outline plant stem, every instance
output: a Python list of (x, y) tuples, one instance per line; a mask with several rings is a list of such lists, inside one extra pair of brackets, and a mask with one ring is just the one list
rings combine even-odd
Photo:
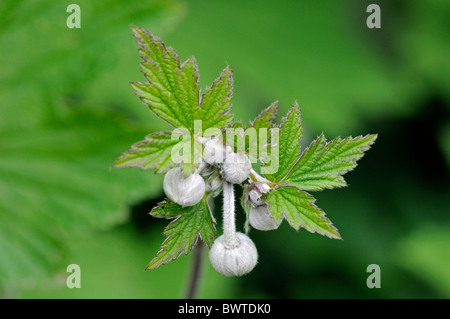
[(202, 269), (204, 249), (204, 244), (200, 239), (194, 249), (194, 256), (193, 261), (188, 288), (186, 294), (186, 299), (195, 299), (197, 295)]
[[(194, 254), (190, 276), (189, 283), (186, 293), (186, 299), (195, 299), (198, 293), (199, 285), (202, 274), (203, 266), (203, 257), (205, 249), (205, 245), (203, 241), (199, 240), (197, 244), (194, 248)], [(206, 199), (209, 208), (211, 212), (214, 210), (214, 201), (213, 197), (209, 196)]]
[(259, 182), (263, 183), (267, 183), (267, 184), (271, 182), (272, 181), (270, 181), (256, 172), (254, 169), (251, 169), (250, 174), (253, 175), (254, 178)]
[(229, 247), (233, 247), (238, 244), (236, 236), (235, 215), (235, 204), (234, 191), (233, 184), (229, 183), (225, 181), (223, 185), (223, 221), (224, 237), (225, 245)]

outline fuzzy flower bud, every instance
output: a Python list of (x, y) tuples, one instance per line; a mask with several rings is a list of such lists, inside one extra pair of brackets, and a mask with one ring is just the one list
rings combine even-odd
[(210, 262), (215, 270), (219, 273), (225, 276), (241, 276), (251, 271), (255, 266), (257, 264), (258, 256), (256, 248), (252, 240), (243, 233), (237, 232), (236, 234), (237, 244), (230, 246), (226, 245), (224, 234), (216, 239), (209, 253)]
[(223, 164), (223, 171), (224, 179), (230, 183), (235, 184), (239, 184), (246, 180), (250, 173), (252, 167), (249, 158), (244, 154), (239, 153), (227, 152), (225, 160)]
[(205, 162), (211, 165), (217, 164), (219, 163), (223, 163), (225, 155), (225, 148), (223, 143), (216, 138), (209, 140), (204, 143), (203, 158)]
[(164, 178), (163, 187), (166, 196), (174, 202), (182, 206), (193, 206), (199, 202), (203, 197), (205, 193), (205, 183), (202, 177), (198, 173), (193, 173), (186, 178), (185, 178), (183, 173), (180, 167), (175, 167), (177, 168), (173, 168), (167, 172)]
[(277, 222), (273, 216), (268, 210), (268, 206), (266, 204), (250, 208), (249, 218), (249, 222), (252, 227), (259, 230), (264, 231), (273, 230), (278, 228), (281, 222)]

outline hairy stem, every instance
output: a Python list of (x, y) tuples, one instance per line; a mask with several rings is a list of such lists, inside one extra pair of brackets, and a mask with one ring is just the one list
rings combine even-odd
[(237, 245), (238, 241), (236, 237), (235, 214), (235, 204), (234, 191), (233, 184), (229, 183), (225, 181), (223, 185), (223, 225), (224, 233), (225, 245), (229, 247), (233, 247)]
[(192, 299), (196, 298), (198, 291), (200, 281), (203, 267), (202, 266), (203, 262), (204, 246), (203, 242), (200, 239), (194, 249), (194, 256), (193, 261), (188, 288), (186, 294), (186, 299)]
[(254, 169), (251, 169), (250, 173), (258, 182), (265, 183), (271, 183), (271, 181), (270, 181), (256, 172)]

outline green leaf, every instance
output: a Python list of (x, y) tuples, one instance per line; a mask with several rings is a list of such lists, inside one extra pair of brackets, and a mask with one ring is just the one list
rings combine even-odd
[(356, 163), (364, 154), (376, 140), (377, 134), (372, 135), (360, 136), (353, 138), (349, 137), (344, 139), (337, 138), (327, 143), (325, 137), (322, 133), (304, 152), (289, 174), (282, 182), (301, 188), (305, 190), (316, 191), (338, 187), (342, 187), (347, 185), (342, 175), (352, 170), (356, 167)]
[[(127, 48), (130, 38), (128, 26), (132, 23), (145, 23), (151, 20), (152, 28), (161, 33), (172, 28), (183, 14), (184, 5), (176, 1), (154, 0), (142, 2), (104, 1), (81, 0), (77, 2), (82, 9), (83, 20), (89, 27), (73, 30), (65, 27), (65, 22), (58, 18), (64, 16), (67, 4), (50, 2), (2, 0), (0, 6), (0, 44), (1, 50), (0, 61), (0, 295), (18, 297), (22, 287), (42, 287), (46, 280), (50, 285), (56, 274), (61, 274), (72, 261), (68, 259), (68, 246), (91, 233), (96, 234), (107, 230), (127, 219), (126, 211), (129, 204), (160, 193), (159, 177), (136, 171), (109, 170), (112, 160), (130, 145), (147, 134), (142, 122), (136, 121), (131, 125), (125, 120), (132, 112), (131, 104), (122, 99), (121, 89), (129, 90), (123, 79), (129, 78), (129, 69), (123, 62), (131, 53)], [(100, 110), (111, 109), (111, 100), (114, 105), (114, 112), (105, 112)], [(46, 27), (41, 28), (44, 20)]]
[(314, 204), (315, 200), (311, 195), (295, 187), (280, 187), (272, 190), (268, 195), (266, 201), (269, 206), (269, 210), (277, 221), (285, 218), (291, 226), (297, 230), (300, 228), (304, 228), (312, 233), (318, 233), (334, 239), (341, 239), (341, 237), (337, 230), (326, 216), (324, 212)]
[[(272, 149), (278, 146), (278, 150), (279, 154), (278, 159), (278, 170), (272, 174), (266, 174), (266, 177), (273, 182), (280, 181), (287, 175), (292, 167), (298, 159), (300, 152), (300, 141), (302, 134), (302, 130), (300, 108), (297, 102), (294, 103), (287, 114), (282, 120), (280, 124), (279, 138), (278, 145), (271, 145)], [(273, 157), (272, 161), (277, 159)], [(263, 174), (264, 172), (264, 166), (263, 168)]]
[(174, 49), (166, 46), (159, 38), (141, 28), (135, 27), (131, 27), (139, 45), (139, 51), (143, 60), (140, 64), (141, 70), (149, 83), (135, 82), (132, 83), (132, 87), (143, 103), (147, 104), (154, 113), (175, 127), (185, 127), (192, 133), (195, 110), (198, 105), (198, 93), (199, 89), (198, 78), (198, 71), (196, 63), (193, 58), (188, 59), (181, 67), (179, 58)]
[[(113, 157), (134, 139), (144, 134), (143, 129), (128, 126), (126, 122), (109, 113), (95, 115), (90, 112), (85, 112), (79, 107), (76, 113), (64, 122), (50, 124), (17, 130), (0, 130), (0, 287), (18, 287), (27, 281), (36, 282), (45, 278), (51, 278), (55, 271), (67, 268), (65, 250), (69, 241), (73, 241), (90, 231), (107, 229), (127, 219), (126, 204), (148, 196), (156, 195), (160, 188), (153, 175), (143, 174), (138, 171), (134, 172), (108, 169)], [(124, 137), (124, 131), (129, 133)]]
[(229, 112), (231, 108), (231, 101), (233, 90), (233, 83), (232, 70), (227, 66), (223, 71), (219, 78), (215, 80), (211, 87), (207, 88), (199, 101), (200, 88), (198, 80), (199, 76), (198, 66), (194, 58), (190, 57), (181, 66), (178, 55), (173, 48), (165, 46), (161, 39), (139, 27), (131, 27), (139, 45), (139, 49), (142, 59), (141, 70), (149, 83), (133, 82), (132, 87), (141, 100), (157, 115), (173, 126), (179, 128), (184, 127), (192, 134), (197, 133), (194, 124), (194, 120), (202, 120), (202, 130), (214, 127), (220, 129), (230, 124), (233, 117)]
[(203, 130), (214, 127), (221, 129), (230, 125), (234, 117), (229, 112), (231, 109), (231, 102), (233, 91), (233, 76), (231, 68), (228, 65), (222, 72), (219, 78), (216, 79), (211, 86), (206, 89), (202, 96), (200, 108), (198, 116), (202, 121)]
[[(270, 151), (271, 134), (269, 130), (276, 115), (278, 108), (278, 102), (274, 101), (270, 106), (265, 109), (251, 122), (247, 125), (246, 129), (250, 128), (254, 128), (256, 133), (256, 140), (253, 140), (254, 145), (250, 145), (251, 141), (249, 141), (249, 145), (247, 148), (247, 150), (257, 149), (258, 154), (257, 157), (259, 159), (264, 163), (270, 159), (268, 155)], [(267, 129), (266, 134), (264, 139), (261, 134), (260, 129)]]
[(172, 140), (172, 132), (158, 132), (147, 135), (144, 140), (134, 144), (132, 147), (116, 160), (113, 166), (122, 168), (129, 167), (137, 167), (144, 170), (155, 169), (157, 174), (162, 174), (166, 172), (175, 165), (172, 159), (172, 148), (180, 141), (176, 140)]
[[(0, 127), (16, 129), (59, 119), (65, 114), (66, 108), (61, 105), (61, 100), (72, 106), (77, 101), (90, 101), (95, 108), (110, 107), (109, 101), (114, 101), (115, 109), (124, 110), (126, 115), (141, 115), (140, 111), (134, 110), (126, 82), (130, 77), (130, 68), (125, 61), (134, 61), (135, 54), (130, 48), (130, 24), (146, 24), (149, 20), (153, 31), (165, 35), (172, 30), (183, 15), (186, 5), (176, 0), (153, 0), (128, 3), (119, 0), (103, 1), (80, 0), (76, 2), (82, 9), (82, 28), (76, 29), (76, 35), (65, 25), (67, 3), (30, 1), (25, 5), (14, 0), (2, 0), (0, 6), (0, 48), (9, 48), (0, 52)], [(42, 29), (42, 20), (46, 26)]]
[[(157, 37), (140, 27), (131, 27), (139, 45), (139, 51), (143, 60), (140, 64), (141, 70), (149, 83), (133, 82), (132, 86), (135, 92), (141, 99), (155, 114), (173, 126), (180, 129), (186, 129), (192, 138), (188, 141), (184, 141), (177, 145), (185, 151), (180, 160), (182, 169), (185, 175), (191, 174), (199, 165), (199, 153), (201, 156), (201, 146), (195, 137), (209, 128), (222, 129), (231, 123), (233, 117), (230, 113), (233, 88), (232, 70), (227, 66), (219, 78), (215, 80), (213, 84), (205, 90), (200, 101), (199, 97), (200, 89), (198, 80), (199, 76), (198, 67), (194, 58), (190, 57), (181, 66), (178, 55), (173, 48), (167, 46)], [(140, 167), (157, 168), (160, 172), (164, 172), (174, 164), (168, 161), (169, 148), (177, 143), (163, 143), (168, 148), (164, 150), (156, 148), (139, 150), (146, 147), (149, 143), (136, 145), (116, 162), (121, 167), (133, 166)], [(161, 169), (157, 158), (158, 152), (162, 152), (164, 156)]]
[(448, 245), (450, 241), (450, 228), (447, 223), (442, 223), (434, 225), (428, 222), (423, 222), (425, 224), (412, 228), (409, 234), (403, 237), (397, 242), (393, 256), (395, 256), (395, 261), (401, 266), (407, 269), (432, 287), (441, 292), (442, 298), (450, 298), (450, 257)]
[(255, 128), (257, 132), (261, 128), (268, 128), (272, 125), (272, 121), (273, 121), (276, 115), (278, 108), (278, 101), (275, 101), (268, 107), (261, 112), (246, 128), (251, 127)]
[(215, 221), (212, 216), (208, 205), (205, 198), (194, 206), (188, 207), (183, 207), (175, 203), (166, 201), (158, 204), (150, 213), (153, 217), (174, 219), (165, 229), (163, 233), (167, 238), (163, 243), (160, 250), (149, 264), (146, 269), (154, 269), (173, 260), (178, 258), (182, 253), (186, 254), (190, 252), (199, 238), (206, 243), (210, 248), (215, 238)]

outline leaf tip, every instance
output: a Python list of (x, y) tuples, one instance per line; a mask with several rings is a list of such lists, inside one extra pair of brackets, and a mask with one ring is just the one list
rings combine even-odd
[(154, 259), (153, 259), (144, 270), (145, 271), (151, 270), (155, 269), (159, 267), (159, 265), (154, 265)]
[(371, 141), (371, 145), (372, 144), (376, 141), (378, 137), (378, 133), (374, 133), (376, 134), (369, 134), (368, 136)]
[(138, 40), (140, 40), (143, 36), (145, 34), (145, 30), (141, 27), (136, 26), (134, 25), (130, 25), (130, 27), (132, 31), (134, 37)]

